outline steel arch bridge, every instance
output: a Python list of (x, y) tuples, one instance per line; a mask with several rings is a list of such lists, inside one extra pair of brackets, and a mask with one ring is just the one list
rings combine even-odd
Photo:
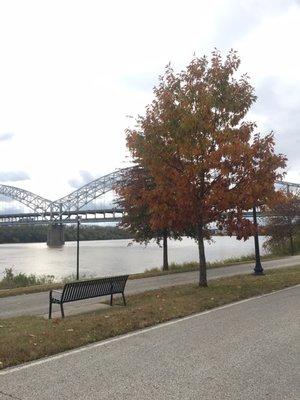
[(0, 194), (10, 198), (16, 200), (25, 205), (37, 213), (44, 212), (51, 207), (52, 202), (44, 198), (29, 191), (12, 186), (4, 185), (0, 184)]
[[(26, 223), (30, 224), (39, 223), (65, 223), (74, 222), (74, 219), (77, 215), (84, 216), (83, 222), (101, 222), (106, 219), (106, 215), (112, 215), (107, 217), (109, 221), (119, 219), (123, 211), (117, 208), (103, 209), (87, 209), (86, 206), (94, 200), (100, 197), (113, 189), (116, 184), (123, 179), (123, 173), (130, 168), (119, 169), (90, 182), (80, 188), (61, 198), (54, 201), (44, 198), (31, 192), (17, 187), (0, 184), (0, 194), (17, 201), (28, 207), (33, 212), (25, 213), (0, 214), (0, 225), (8, 225), (18, 223)], [(300, 184), (296, 183), (281, 181), (277, 181), (276, 185), (279, 189), (287, 191), (300, 190)], [(101, 214), (98, 218), (95, 214)]]
[(17, 201), (28, 207), (32, 211), (27, 213), (20, 213), (0, 214), (0, 225), (22, 224), (67, 223), (74, 222), (78, 215), (82, 217), (82, 222), (109, 222), (117, 220), (121, 218), (123, 210), (117, 208), (103, 209), (87, 209), (86, 206), (94, 200), (100, 197), (113, 189), (114, 185), (122, 179), (125, 169), (117, 170), (109, 174), (103, 176), (83, 186), (77, 190), (72, 192), (66, 196), (54, 201), (49, 200), (23, 189), (11, 186), (0, 184), (0, 194)]
[[(54, 201), (49, 200), (23, 189), (11, 186), (0, 184), (0, 194), (17, 201), (28, 207), (32, 211), (25, 213), (20, 213), (0, 214), (0, 226), (7, 226), (25, 224), (46, 224), (50, 225), (50, 233), (48, 237), (48, 244), (52, 242), (51, 236), (55, 237), (53, 238), (54, 245), (65, 243), (64, 242), (62, 225), (77, 222), (79, 216), (81, 222), (85, 223), (108, 222), (115, 222), (121, 219), (123, 214), (123, 209), (112, 207), (108, 209), (100, 208), (86, 208), (92, 201), (102, 196), (113, 189), (115, 185), (123, 179), (123, 173), (130, 168), (119, 169), (111, 173), (94, 180), (78, 189), (63, 197)], [(300, 184), (282, 181), (276, 182), (277, 188), (288, 192), (300, 189)], [(251, 217), (252, 213), (245, 212), (245, 216)]]

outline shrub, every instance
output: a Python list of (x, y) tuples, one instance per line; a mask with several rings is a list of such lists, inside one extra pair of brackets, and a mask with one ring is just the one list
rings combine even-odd
[(7, 289), (19, 287), (30, 286), (35, 285), (50, 284), (54, 282), (54, 275), (46, 275), (38, 276), (34, 274), (30, 274), (20, 273), (16, 274), (13, 272), (13, 268), (6, 268), (3, 273), (4, 277), (0, 282), (0, 289)]

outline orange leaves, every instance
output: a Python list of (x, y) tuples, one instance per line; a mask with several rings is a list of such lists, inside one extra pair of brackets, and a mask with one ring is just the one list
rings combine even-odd
[(178, 233), (195, 232), (200, 223), (204, 227), (209, 223), (217, 221), (231, 233), (236, 233), (239, 238), (246, 237), (253, 232), (251, 222), (242, 218), (242, 211), (250, 209), (253, 205), (265, 204), (275, 200), (274, 182), (281, 177), (280, 168), (284, 168), (286, 160), (284, 156), (275, 154), (273, 133), (261, 137), (258, 133), (253, 136), (256, 124), (243, 119), (256, 98), (253, 87), (250, 85), (247, 74), (238, 79), (234, 76), (241, 62), (237, 53), (231, 50), (224, 61), (218, 51), (213, 51), (210, 62), (206, 57), (199, 58), (194, 57), (186, 69), (176, 74), (169, 64), (154, 91), (154, 101), (146, 107), (145, 116), (139, 117), (136, 129), (127, 131), (127, 145), (135, 162), (141, 168), (134, 172), (126, 185), (119, 190), (123, 204), (128, 212), (128, 218), (126, 223), (149, 232), (155, 230), (167, 229)]

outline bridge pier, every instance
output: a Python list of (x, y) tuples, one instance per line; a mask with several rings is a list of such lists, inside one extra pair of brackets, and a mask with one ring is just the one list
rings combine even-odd
[(50, 247), (55, 247), (62, 246), (65, 244), (64, 231), (64, 226), (61, 224), (58, 224), (54, 225), (49, 225), (48, 231), (47, 234), (47, 245)]

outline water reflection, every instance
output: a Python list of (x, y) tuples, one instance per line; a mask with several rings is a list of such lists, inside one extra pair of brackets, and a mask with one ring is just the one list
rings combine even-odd
[[(154, 243), (145, 246), (134, 243), (130, 246), (131, 240), (104, 240), (102, 241), (88, 241), (80, 243), (80, 272), (89, 276), (102, 276), (126, 273), (136, 273), (162, 265), (162, 250)], [(75, 273), (76, 267), (76, 242), (68, 242), (63, 248), (48, 248), (46, 244), (42, 243), (18, 244), (10, 244), (0, 245), (0, 274), (7, 267), (13, 267), (15, 272), (20, 272), (40, 274), (51, 274), (58, 278)], [(253, 254), (254, 250), (253, 237), (246, 241), (237, 241), (234, 237), (213, 237), (214, 242), (211, 244), (205, 243), (207, 261), (222, 260), (231, 257)], [(182, 241), (169, 241), (169, 262), (180, 263), (198, 260), (197, 244), (192, 240), (184, 237)], [(261, 246), (265, 239), (262, 237), (260, 241)]]

